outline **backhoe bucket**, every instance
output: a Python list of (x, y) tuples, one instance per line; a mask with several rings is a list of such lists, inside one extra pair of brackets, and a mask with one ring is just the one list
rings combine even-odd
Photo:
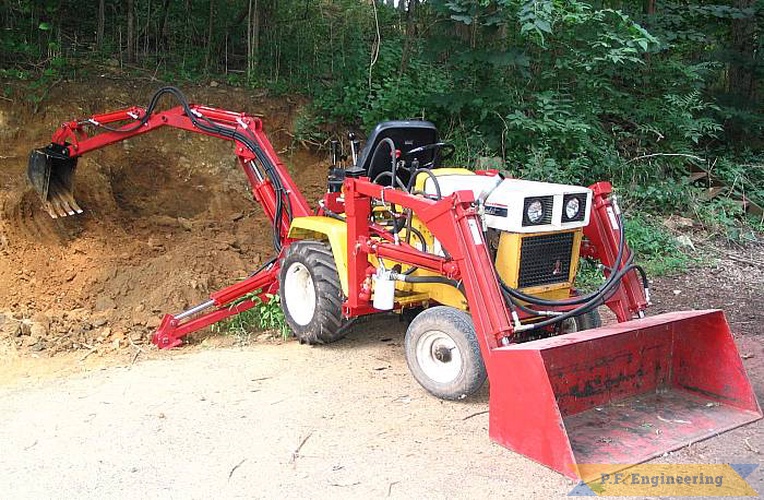
[(762, 414), (722, 311), (676, 312), (492, 350), (490, 373), (490, 436), (494, 441), (568, 476), (585, 480), (622, 469), (761, 418)]
[(55, 218), (78, 214), (83, 212), (75, 200), (72, 193), (73, 178), (78, 158), (70, 158), (48, 147), (38, 150), (34, 150), (30, 153), (27, 172), (28, 179), (41, 198), (46, 209), (51, 216)]

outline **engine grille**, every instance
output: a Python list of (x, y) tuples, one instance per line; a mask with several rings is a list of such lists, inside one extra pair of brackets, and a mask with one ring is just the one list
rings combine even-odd
[(518, 284), (521, 288), (565, 282), (569, 280), (570, 268), (574, 239), (574, 232), (558, 233), (526, 237), (522, 239)]

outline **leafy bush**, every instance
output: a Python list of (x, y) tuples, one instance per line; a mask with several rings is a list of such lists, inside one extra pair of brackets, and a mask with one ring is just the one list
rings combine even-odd
[(679, 246), (675, 237), (670, 234), (662, 225), (646, 215), (638, 214), (631, 214), (625, 221), (625, 232), (628, 243), (635, 256), (635, 262), (643, 266), (648, 275), (660, 275), (672, 273), (684, 270), (695, 258), (686, 254)]
[(259, 300), (259, 291), (248, 294), (240, 299), (236, 303), (246, 300), (253, 300), (256, 305), (252, 308), (212, 326), (214, 332), (235, 336), (240, 343), (249, 343), (256, 332), (272, 332), (277, 333), (285, 340), (291, 333), (281, 308), (279, 295), (266, 294), (267, 301)]
[[(47, 89), (82, 61), (145, 72), (169, 82), (206, 81), (211, 77), (231, 84), (268, 87), (274, 95), (296, 92), (313, 97), (312, 106), (295, 120), (297, 141), (320, 142), (325, 129), (340, 125), (368, 129), (386, 119), (425, 118), (437, 123), (442, 137), (457, 144), (454, 163), (470, 166), (480, 157), (500, 158), (512, 174), (524, 178), (585, 184), (606, 178), (628, 193), (634, 209), (665, 213), (681, 212), (700, 218), (708, 228), (739, 227), (741, 214), (730, 200), (708, 202), (683, 181), (690, 166), (710, 169), (732, 189), (761, 204), (764, 199), (762, 89), (764, 70), (764, 1), (744, 2), (745, 6), (671, 0), (657, 3), (657, 13), (644, 13), (645, 2), (592, 2), (580, 0), (439, 0), (396, 2), (344, 0), (263, 0), (259, 2), (212, 2), (208, 0), (107, 2), (104, 38), (96, 41), (98, 2), (82, 0), (17, 1), (0, 4), (5, 29), (0, 37), (0, 77), (31, 79), (28, 101), (36, 108), (46, 100)], [(134, 61), (127, 58), (127, 18), (133, 17)]]

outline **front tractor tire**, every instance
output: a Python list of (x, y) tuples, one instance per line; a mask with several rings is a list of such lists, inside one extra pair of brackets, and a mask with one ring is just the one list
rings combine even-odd
[(279, 278), (279, 294), (286, 321), (288, 325), (300, 343), (306, 343), (310, 345), (332, 343), (345, 336), (346, 331), (343, 327), (341, 308), (344, 299), (335, 262), (330, 247), (326, 243), (315, 241), (298, 241), (290, 245), (282, 262)]
[(577, 316), (572, 317), (565, 320), (560, 324), (560, 333), (564, 334), (583, 331), (586, 330), (598, 328), (602, 326), (602, 319), (597, 309), (595, 309)]
[(412, 375), (428, 392), (439, 398), (449, 400), (459, 400), (474, 394), (483, 386), (487, 377), (485, 365), (481, 355), (472, 318), (467, 312), (450, 307), (440, 306), (425, 310), (415, 317), (407, 330), (404, 343), (406, 360)]

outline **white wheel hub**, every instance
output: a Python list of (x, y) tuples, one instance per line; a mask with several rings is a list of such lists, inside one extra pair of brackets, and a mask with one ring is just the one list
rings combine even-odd
[(447, 333), (437, 330), (432, 330), (425, 333), (417, 340), (416, 353), (417, 362), (424, 373), (435, 382), (444, 384), (449, 383), (456, 379), (463, 370), (463, 358), (455, 342)]
[(292, 319), (298, 324), (302, 326), (308, 325), (313, 318), (316, 307), (316, 294), (313, 279), (307, 267), (298, 262), (294, 262), (287, 270), (283, 286), (284, 292), (285, 305)]

